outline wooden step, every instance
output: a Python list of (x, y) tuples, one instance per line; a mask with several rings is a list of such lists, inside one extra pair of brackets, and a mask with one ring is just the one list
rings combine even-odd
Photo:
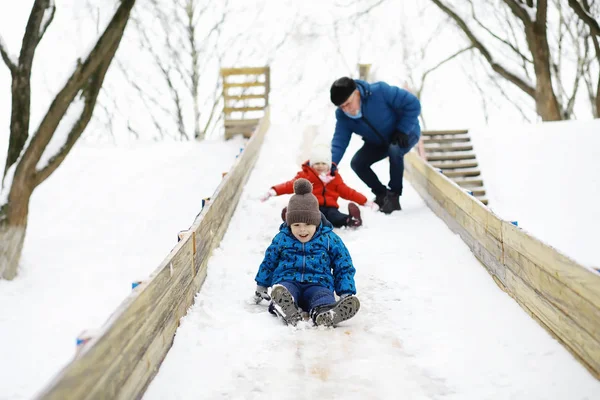
[(467, 168), (474, 168), (478, 167), (478, 163), (476, 162), (460, 162), (456, 163), (431, 163), (432, 167), (444, 170), (456, 169)]
[(464, 134), (468, 133), (468, 130), (430, 130), (422, 131), (422, 135), (426, 136), (445, 135), (457, 135)]
[(454, 180), (459, 186), (464, 187), (479, 187), (483, 185), (483, 181), (480, 179), (466, 179), (462, 180)]
[(245, 88), (254, 87), (265, 86), (265, 82), (258, 82), (254, 81), (256, 82), (224, 82), (223, 85), (223, 89), (227, 88), (240, 87)]
[(261, 75), (269, 72), (269, 67), (245, 67), (241, 68), (221, 68), (221, 75), (225, 76), (234, 75)]
[(488, 204), (488, 199), (484, 198), (479, 198), (477, 199), (483, 203), (483, 204), (487, 206)]
[(466, 136), (467, 137), (462, 136), (458, 137), (452, 137), (430, 138), (425, 138), (423, 141), (424, 144), (437, 143), (443, 144), (452, 143), (469, 143), (470, 141), (470, 137)]
[(234, 95), (224, 94), (223, 96), (226, 102), (227, 101), (233, 100), (238, 101), (252, 99), (263, 99), (265, 98), (265, 94), (238, 94)]
[(470, 188), (466, 188), (463, 190), (470, 192), (469, 194), (470, 194), (476, 197), (481, 197), (485, 196), (485, 189), (482, 187), (468, 187)]
[(459, 146), (425, 146), (425, 149), (426, 153), (429, 152), (449, 152), (468, 151), (472, 151), (474, 146), (470, 145), (461, 145)]
[(427, 159), (429, 162), (434, 161), (448, 161), (469, 160), (476, 159), (476, 158), (475, 154), (471, 153), (465, 153), (463, 154), (445, 154), (431, 155), (427, 154)]
[(473, 169), (472, 170), (454, 171), (456, 170), (450, 171), (446, 171), (442, 172), (442, 173), (450, 178), (461, 177), (471, 177), (480, 176), (481, 174), (479, 170)]
[(260, 119), (225, 119), (224, 122), (225, 127), (231, 127), (245, 125), (254, 125), (254, 126), (258, 125)]
[(242, 112), (259, 111), (263, 111), (265, 107), (263, 106), (243, 106), (239, 107), (224, 107), (224, 110), (223, 108), (225, 114), (229, 114), (235, 112)]
[(486, 192), (485, 189), (481, 188), (470, 188), (467, 190), (470, 190), (473, 194), (473, 196), (478, 197), (485, 196)]

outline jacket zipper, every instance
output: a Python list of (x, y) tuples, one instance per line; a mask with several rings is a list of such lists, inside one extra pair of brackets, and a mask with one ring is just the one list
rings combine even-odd
[(364, 119), (364, 120), (368, 125), (379, 137), (383, 143), (384, 145), (388, 145), (387, 141), (384, 138), (374, 127), (369, 121), (366, 117), (363, 116), (360, 118)]
[(303, 265), (301, 277), (301, 282), (303, 282), (304, 281), (305, 265), (306, 256), (305, 251), (305, 245), (304, 243), (302, 244), (303, 250)]
[[(327, 207), (325, 192), (326, 191), (326, 187), (325, 183), (321, 181), (323, 186), (323, 190), (322, 193), (324, 201), (323, 207)], [(320, 180), (319, 176), (316, 173), (309, 164), (310, 171), (315, 175), (318, 180)]]

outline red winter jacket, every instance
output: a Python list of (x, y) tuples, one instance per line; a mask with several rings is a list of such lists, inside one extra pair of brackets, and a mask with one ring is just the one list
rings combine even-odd
[(294, 194), (293, 185), (296, 180), (300, 178), (308, 179), (313, 185), (313, 193), (317, 198), (320, 206), (339, 208), (337, 201), (339, 197), (363, 205), (367, 202), (367, 198), (362, 194), (347, 186), (343, 181), (338, 171), (336, 173), (334, 179), (326, 184), (319, 178), (319, 174), (311, 167), (308, 161), (302, 165), (302, 169), (292, 180), (276, 185), (272, 187), (278, 195), (289, 194)]

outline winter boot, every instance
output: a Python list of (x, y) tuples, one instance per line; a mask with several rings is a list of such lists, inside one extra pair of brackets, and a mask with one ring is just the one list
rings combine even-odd
[(275, 313), (280, 316), (286, 324), (290, 324), (294, 326), (302, 319), (301, 313), (296, 305), (293, 297), (286, 287), (282, 285), (274, 285), (271, 292), (271, 296)]
[(341, 322), (351, 318), (360, 310), (360, 303), (357, 297), (350, 295), (340, 300), (336, 303), (332, 304), (315, 307), (310, 314), (313, 321), (317, 326), (335, 326)]
[(383, 192), (378, 194), (377, 193), (375, 199), (372, 201), (375, 203), (379, 206), (380, 210), (383, 207), (387, 191)]
[(348, 218), (347, 226), (356, 228), (361, 226), (362, 225), (362, 221), (361, 217), (360, 210), (356, 204), (354, 203), (349, 203), (348, 206), (349, 217)]
[(394, 211), (399, 210), (401, 210), (401, 208), (399, 200), (399, 194), (397, 194), (391, 191), (388, 191), (385, 197), (384, 203), (380, 210), (382, 212), (386, 214), (390, 214)]

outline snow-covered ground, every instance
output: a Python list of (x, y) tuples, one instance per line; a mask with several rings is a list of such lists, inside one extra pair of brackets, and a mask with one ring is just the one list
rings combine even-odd
[[(286, 125), (272, 126), (222, 245), (210, 262), (207, 282), (177, 334), (174, 346), (146, 397), (151, 398), (195, 398), (200, 391), (210, 397), (248, 398), (279, 394), (286, 397), (343, 393), (343, 398), (387, 398), (401, 396), (416, 398), (516, 398), (589, 399), (600, 397), (600, 384), (505, 294), (499, 290), (462, 241), (431, 213), (411, 187), (407, 184), (401, 213), (388, 216), (364, 210), (365, 226), (355, 231), (339, 230), (355, 261), (362, 309), (358, 316), (334, 330), (294, 329), (283, 327), (266, 312), (265, 305), (256, 306), (248, 303), (254, 289), (253, 279), (265, 249), (279, 226), (279, 211), (288, 201), (282, 196), (261, 204), (257, 198), (272, 185), (294, 176), (303, 130)], [(129, 292), (131, 282), (147, 277), (175, 244), (177, 231), (188, 227), (200, 209), (201, 199), (211, 195), (243, 144), (239, 137), (229, 142), (133, 144), (122, 148), (81, 142), (57, 172), (33, 194), (31, 215), (20, 274), (13, 282), (0, 281), (0, 303), (12, 305), (0, 310), (0, 399), (28, 399), (44, 386), (75, 354), (75, 338), (82, 330), (98, 328)], [(561, 190), (556, 197), (570, 206), (545, 230), (568, 234), (570, 218), (580, 218), (595, 208), (580, 206), (577, 190)], [(349, 168), (351, 148), (340, 167), (346, 182), (367, 194), (367, 190)], [(587, 176), (575, 175), (593, 183), (593, 146), (580, 146)], [(487, 166), (485, 155), (479, 156), (491, 199), (499, 207), (490, 173), (502, 171)], [(566, 185), (573, 175), (569, 166), (578, 163), (576, 158), (567, 159), (562, 151), (562, 174), (557, 174), (558, 185)], [(572, 122), (574, 132), (593, 132), (597, 123)], [(525, 214), (505, 215), (530, 229)], [(504, 172), (518, 175), (517, 157)], [(541, 152), (550, 164), (558, 160), (552, 151)], [(383, 176), (387, 175), (386, 162), (376, 165)], [(580, 138), (593, 144), (594, 137), (581, 134)], [(475, 138), (478, 155), (484, 147)], [(320, 141), (329, 132), (322, 126)], [(472, 136), (485, 137), (482, 129)], [(355, 138), (350, 146), (361, 145)]]
[[(388, 217), (365, 210), (365, 226), (358, 231), (339, 231), (355, 259), (362, 310), (356, 317), (334, 330), (284, 328), (261, 307), (247, 303), (254, 289), (253, 279), (264, 250), (279, 226), (278, 214), (288, 198), (277, 198), (263, 204), (256, 199), (271, 185), (293, 177), (298, 167), (294, 163), (304, 125), (319, 124), (321, 137), (328, 140), (333, 130), (333, 108), (327, 95), (331, 81), (343, 74), (353, 74), (357, 62), (372, 63), (376, 77), (401, 86), (407, 77), (398, 46), (392, 49), (388, 28), (399, 29), (398, 16), (404, 12), (403, 26), (408, 32), (425, 33), (442, 20), (431, 15), (426, 27), (409, 2), (397, 0), (375, 10), (372, 20), (345, 24), (334, 39), (330, 24), (346, 4), (259, 2), (285, 11), (280, 26), (297, 19), (285, 46), (244, 60), (249, 64), (262, 65), (271, 60), (273, 121), (282, 125), (273, 126), (223, 242), (210, 263), (206, 284), (190, 314), (185, 317), (171, 352), (146, 398), (301, 398), (325, 395), (334, 398), (534, 398), (567, 399), (600, 398), (600, 385), (506, 295), (500, 291), (457, 236), (434, 216), (407, 183), (402, 212)], [(75, 338), (82, 330), (98, 328), (130, 291), (131, 282), (147, 277), (175, 244), (177, 231), (187, 228), (200, 210), (201, 199), (211, 195), (242, 145), (241, 139), (200, 143), (138, 142), (124, 127), (123, 118), (141, 127), (155, 110), (140, 110), (118, 107), (113, 137), (105, 130), (102, 106), (83, 137), (61, 167), (34, 194), (22, 263), (15, 281), (0, 281), (0, 393), (0, 399), (30, 399), (71, 359), (75, 351)], [(584, 263), (600, 266), (592, 241), (598, 222), (598, 121), (558, 123), (508, 129), (471, 129), (492, 209)], [(82, 1), (64, 0), (36, 55), (33, 76), (32, 130), (36, 126), (64, 77), (111, 11), (102, 0)], [(479, 100), (459, 64), (448, 64), (430, 77), (423, 102), (430, 129), (467, 128), (484, 121)], [(12, 2), (0, 16), (0, 32), (12, 54), (17, 54), (31, 2)], [(0, 165), (4, 165), (10, 116), (10, 73), (0, 64)], [(458, 44), (456, 33), (444, 32), (418, 67), (426, 70)], [(253, 23), (258, 32), (244, 31), (250, 42), (237, 43), (250, 48), (267, 37), (277, 43), (283, 32), (261, 21)], [(105, 88), (122, 101), (138, 94), (111, 67)], [(144, 69), (130, 39), (124, 43), (118, 57)], [(520, 118), (514, 107), (505, 105), (490, 113), (490, 122)], [(357, 189), (367, 192), (349, 168), (350, 149), (340, 168), (346, 181)], [(244, 2), (268, 21), (274, 10)], [(373, 27), (387, 27), (377, 32), (366, 32)], [(146, 79), (157, 84), (161, 75)], [(410, 54), (418, 54), (417, 40)], [(385, 162), (377, 167), (385, 174)]]
[(504, 219), (518, 222), (519, 226), (586, 266), (600, 269), (600, 253), (597, 246), (598, 228), (600, 221), (600, 135), (600, 120), (588, 121), (568, 121), (526, 125), (516, 123), (490, 127), (479, 127), (470, 131), (490, 202), (490, 208)]
[(120, 147), (79, 144), (55, 173), (35, 191), (30, 206), (30, 218), (19, 275), (14, 281), (0, 280), (0, 366), (0, 399), (29, 399), (71, 360), (75, 352), (76, 338), (83, 330), (99, 328), (130, 292), (132, 282), (146, 278), (160, 263), (176, 243), (178, 231), (188, 228), (201, 208), (201, 198), (210, 197), (221, 180), (221, 172), (228, 171), (244, 142), (239, 137), (228, 142), (157, 143)]
[[(335, 329), (313, 328), (308, 323), (297, 328), (284, 326), (267, 312), (266, 304), (255, 305), (251, 300), (255, 285), (253, 280), (266, 248), (278, 230), (280, 210), (290, 197), (284, 195), (261, 204), (257, 198), (271, 185), (293, 176), (295, 169), (288, 160), (300, 146), (301, 133), (273, 126), (266, 138), (259, 160), (245, 188), (240, 202), (221, 245), (209, 262), (207, 280), (177, 332), (174, 343), (158, 374), (146, 392), (145, 399), (231, 398), (238, 399), (284, 398), (289, 399), (322, 398), (365, 399), (407, 398), (412, 399), (592, 399), (600, 397), (600, 385), (570, 354), (499, 288), (457, 235), (453, 234), (427, 207), (414, 190), (408, 186), (402, 199), (403, 211), (389, 216), (363, 209), (365, 225), (357, 230), (337, 230), (351, 252), (357, 270), (356, 283), (362, 307), (358, 315)], [(365, 187), (349, 169), (349, 157), (345, 157), (339, 170), (349, 185), (366, 193)], [(377, 168), (385, 175), (386, 163), (382, 161)]]

